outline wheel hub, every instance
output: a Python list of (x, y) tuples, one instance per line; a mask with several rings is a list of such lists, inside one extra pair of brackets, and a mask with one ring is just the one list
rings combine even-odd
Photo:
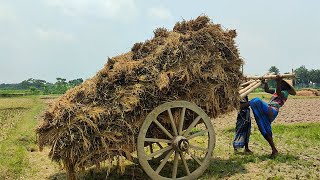
[(183, 136), (179, 136), (175, 137), (175, 138), (173, 142), (173, 146), (175, 150), (182, 151), (187, 151), (189, 147), (189, 143), (188, 139)]

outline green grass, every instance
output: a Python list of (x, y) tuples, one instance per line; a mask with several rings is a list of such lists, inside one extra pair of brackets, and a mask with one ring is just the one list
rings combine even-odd
[[(320, 157), (319, 153), (320, 147), (320, 123), (303, 123), (299, 124), (277, 124), (273, 125), (273, 134), (275, 143), (280, 153), (276, 158), (272, 159), (270, 157), (271, 150), (267, 142), (260, 133), (256, 126), (254, 124), (254, 131), (251, 133), (249, 146), (255, 153), (247, 155), (242, 153), (234, 154), (231, 143), (234, 135), (234, 127), (230, 127), (218, 132), (218, 136), (222, 139), (215, 149), (215, 157), (204, 177), (205, 179), (218, 178), (249, 179), (254, 179), (258, 177), (264, 179), (290, 179), (300, 177), (303, 179), (315, 179), (319, 178)], [(259, 173), (249, 172), (253, 169)], [(225, 136), (224, 138), (220, 136)]]
[(30, 91), (26, 90), (0, 90), (0, 94), (25, 94)]
[[(305, 147), (316, 146), (320, 146), (320, 123), (300, 123), (296, 124), (277, 124), (272, 127), (273, 134), (281, 143), (285, 143), (291, 146), (291, 148), (299, 147), (303, 146)], [(267, 143), (257, 129), (254, 131), (250, 137), (251, 142), (258, 142), (267, 145)], [(229, 128), (225, 130), (225, 132), (229, 138), (232, 138), (234, 134), (234, 128)]]
[(28, 92), (30, 91), (24, 90), (0, 90), (0, 97), (17, 97), (24, 96), (30, 93)]
[[(35, 147), (35, 143), (36, 137), (35, 138), (34, 128), (36, 127), (37, 123), (36, 117), (43, 108), (44, 104), (40, 102), (37, 97), (30, 97), (26, 98), (8, 98), (0, 99), (0, 109), (6, 106), (11, 107), (13, 111), (15, 108), (19, 108), (24, 109), (22, 113), (9, 117), (13, 120), (2, 119), (3, 124), (8, 122), (13, 123), (9, 128), (2, 130), (6, 132), (6, 137), (0, 141), (0, 179), (18, 179), (23, 173), (23, 172), (28, 165), (28, 161), (27, 154), (29, 150)], [(0, 113), (8, 113), (6, 112), (0, 111)]]
[[(249, 99), (254, 99), (252, 98), (258, 97), (262, 99), (266, 99), (268, 100), (270, 99), (272, 95), (264, 92), (253, 92), (255, 93), (250, 93), (248, 96)], [(320, 98), (320, 96), (294, 96), (290, 95), (289, 98), (290, 99), (307, 99)]]

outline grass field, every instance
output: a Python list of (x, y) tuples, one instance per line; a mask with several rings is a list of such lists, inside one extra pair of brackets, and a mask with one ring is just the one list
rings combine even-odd
[[(222, 117), (213, 120), (217, 139), (216, 145), (210, 166), (200, 179), (320, 179), (320, 116), (317, 122), (308, 123), (274, 124), (273, 129), (275, 142), (281, 154), (274, 159), (269, 159), (270, 149), (267, 143), (263, 138), (254, 124), (250, 142), (250, 147), (254, 153), (248, 155), (240, 153), (235, 155), (231, 144), (233, 138), (235, 118), (234, 114)], [(47, 158), (48, 148), (41, 152), (37, 151), (36, 139), (34, 130), (38, 123), (37, 118), (41, 112), (48, 104), (44, 103), (53, 97), (35, 96), (26, 96), (28, 97), (0, 98), (0, 179), (65, 179), (65, 174), (61, 167)], [(79, 179), (104, 179), (108, 174), (108, 179), (133, 179), (148, 179), (147, 175), (144, 173), (138, 165), (134, 165), (127, 162), (126, 170), (123, 175), (116, 173), (121, 170), (117, 166), (110, 167), (104, 166), (101, 171), (92, 168), (78, 174)], [(255, 97), (268, 98), (266, 94), (262, 93), (256, 93), (249, 96)]]
[(281, 154), (272, 160), (269, 156), (271, 150), (255, 125), (250, 138), (250, 143), (249, 145), (254, 154), (234, 154), (231, 143), (234, 133), (234, 128), (230, 126), (217, 131), (218, 140), (213, 161), (205, 176), (208, 179), (214, 178), (247, 179), (294, 179), (298, 177), (304, 179), (315, 179), (319, 178), (320, 172), (319, 174), (320, 157), (318, 153), (320, 149), (320, 123), (312, 123), (308, 124), (301, 123), (297, 124), (289, 125), (280, 124), (274, 125), (273, 130), (275, 142)]
[(36, 149), (35, 141), (36, 141), (35, 135), (33, 131), (37, 124), (36, 117), (44, 107), (44, 103), (43, 103), (36, 97), (26, 97), (22, 98), (0, 98), (0, 125), (1, 123), (0, 132), (1, 130), (0, 139), (0, 179), (16, 179), (22, 176), (25, 170), (29, 163), (27, 156), (28, 152)]
[(27, 95), (29, 93), (31, 93), (29, 91), (25, 90), (0, 90), (0, 97), (19, 97)]

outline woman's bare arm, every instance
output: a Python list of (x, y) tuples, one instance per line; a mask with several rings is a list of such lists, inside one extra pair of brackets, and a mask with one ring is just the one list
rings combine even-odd
[[(275, 91), (271, 89), (269, 89), (267, 82), (263, 82), (264, 84), (264, 91), (271, 94), (274, 94)], [(280, 86), (280, 88), (281, 88), (281, 87)]]
[(280, 91), (282, 91), (281, 87), (281, 83), (282, 79), (280, 76), (277, 76), (276, 80), (277, 84), (276, 91), (277, 95), (281, 97), (282, 98), (284, 98), (284, 94)]

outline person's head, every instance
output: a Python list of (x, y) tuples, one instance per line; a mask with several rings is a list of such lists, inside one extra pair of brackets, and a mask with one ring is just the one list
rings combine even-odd
[(284, 80), (282, 80), (281, 83), (281, 90), (285, 90), (289, 92), (288, 93), (292, 95), (296, 95), (296, 92), (293, 86), (292, 86), (287, 82)]
[(291, 89), (291, 88), (288, 83), (283, 80), (281, 82), (281, 90), (286, 90), (287, 91)]

